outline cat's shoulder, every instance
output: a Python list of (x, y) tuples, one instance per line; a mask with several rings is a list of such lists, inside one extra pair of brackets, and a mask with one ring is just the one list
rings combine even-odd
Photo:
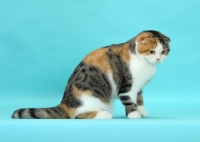
[(110, 63), (111, 61), (109, 60), (120, 60), (124, 62), (129, 63), (131, 58), (130, 53), (130, 48), (128, 43), (122, 43), (120, 44), (112, 44), (112, 45), (99, 48), (89, 53), (83, 60), (84, 63), (95, 66), (96, 66), (103, 70), (102, 71), (106, 73), (109, 70), (111, 70)]

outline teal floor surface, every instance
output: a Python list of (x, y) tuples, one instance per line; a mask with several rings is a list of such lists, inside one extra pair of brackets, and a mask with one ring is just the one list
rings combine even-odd
[(0, 109), (0, 141), (3, 142), (62, 142), (133, 142), (141, 142), (139, 141), (147, 142), (151, 141), (152, 142), (196, 142), (200, 141), (200, 111), (198, 102), (195, 103), (195, 100), (189, 103), (183, 102), (176, 103), (176, 101), (167, 104), (157, 100), (157, 103), (151, 104), (152, 100), (148, 100), (149, 102), (145, 104), (148, 111), (150, 115), (146, 118), (138, 119), (127, 119), (125, 116), (124, 109), (120, 102), (116, 100), (115, 106), (114, 113), (114, 118), (110, 120), (85, 120), (73, 119), (63, 120), (59, 119), (55, 120), (36, 120), (32, 119), (26, 120), (12, 119), (11, 115), (14, 110), (20, 107), (40, 107), (51, 106), (55, 105), (58, 99), (52, 100), (38, 99), (36, 98), (28, 101), (23, 100), (20, 104), (12, 102), (6, 105), (4, 103), (0, 103), (3, 104)]

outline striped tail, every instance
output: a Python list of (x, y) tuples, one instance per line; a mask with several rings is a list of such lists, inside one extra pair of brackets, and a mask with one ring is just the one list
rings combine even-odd
[[(19, 109), (14, 112), (12, 116), (12, 118), (21, 119), (66, 119), (71, 118), (71, 117), (63, 106), (64, 105), (58, 105), (58, 106), (50, 108), (33, 108)], [(67, 110), (69, 110), (68, 108)]]

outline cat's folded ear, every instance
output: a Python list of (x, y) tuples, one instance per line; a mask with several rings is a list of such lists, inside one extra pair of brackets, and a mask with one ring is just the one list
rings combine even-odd
[(171, 41), (170, 38), (160, 33), (164, 41), (168, 43), (169, 42)]
[(145, 44), (148, 40), (149, 39), (152, 37), (147, 33), (141, 33), (143, 34), (139, 34), (136, 39), (137, 42), (143, 44)]
[(139, 42), (142, 44), (143, 44), (147, 42), (147, 39), (144, 39)]

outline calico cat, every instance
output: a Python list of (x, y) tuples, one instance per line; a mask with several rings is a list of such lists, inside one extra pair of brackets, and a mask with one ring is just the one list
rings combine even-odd
[(51, 108), (30, 108), (17, 110), (13, 113), (12, 118), (23, 118), (64, 119), (76, 118), (79, 119), (108, 119), (112, 118), (111, 110), (113, 102), (116, 98), (120, 99), (125, 108), (127, 118), (139, 118), (147, 116), (147, 112), (144, 107), (142, 92), (143, 87), (147, 84), (156, 72), (156, 65), (164, 60), (164, 59), (169, 53), (170, 49), (169, 45), (170, 39), (163, 34), (157, 31), (150, 30), (148, 31), (144, 31), (140, 33), (135, 37), (125, 43), (115, 44), (97, 49), (87, 55), (77, 67), (69, 79), (68, 83), (65, 90), (64, 95), (60, 104)]

